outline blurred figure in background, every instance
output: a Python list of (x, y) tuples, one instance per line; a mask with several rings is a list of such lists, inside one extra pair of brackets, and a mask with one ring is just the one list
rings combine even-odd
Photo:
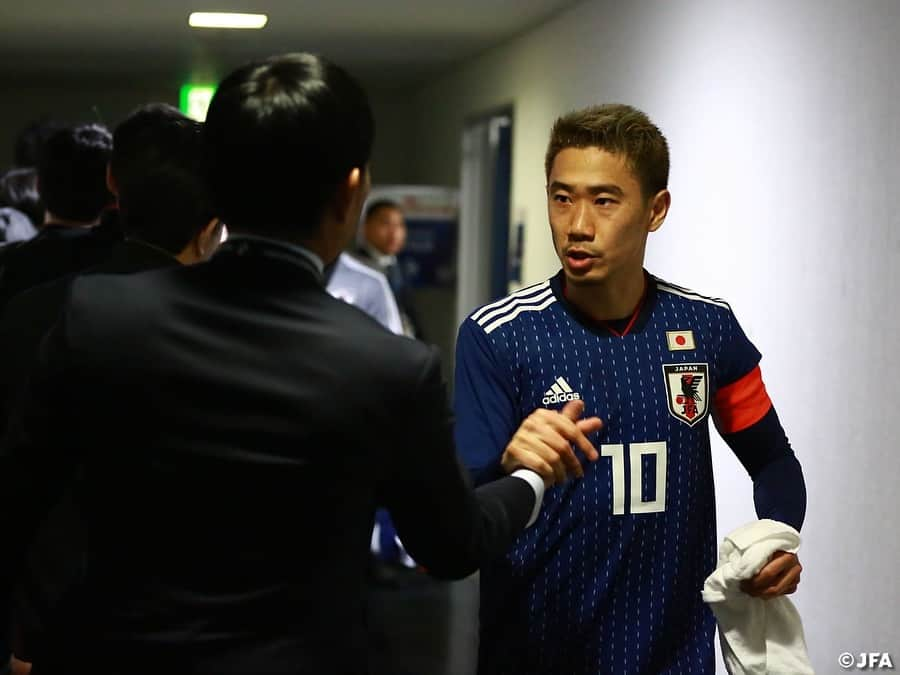
[[(119, 209), (120, 225), (127, 239), (110, 244), (108, 257), (101, 263), (82, 271), (92, 273), (129, 273), (160, 267), (204, 261), (214, 252), (222, 235), (222, 224), (214, 215), (207, 187), (202, 176), (200, 138), (202, 125), (182, 115), (177, 109), (165, 104), (148, 104), (137, 109), (116, 128), (106, 181)], [(21, 387), (40, 340), (56, 318), (73, 276), (67, 275), (21, 292), (10, 300), (0, 313), (0, 353), (15, 356), (0, 373), (0, 433), (4, 428), (11, 401)]]
[(91, 230), (99, 221), (102, 211), (113, 202), (106, 185), (106, 169), (112, 147), (112, 137), (105, 127), (94, 123), (60, 129), (49, 138), (44, 146), (38, 169), (38, 189), (45, 206), (44, 223), (38, 235), (21, 245), (0, 250), (0, 310), (17, 293), (50, 280), (80, 271), (99, 263), (108, 256), (113, 241)]
[(12, 169), (0, 176), (0, 207), (8, 207), (18, 210), (28, 217), (36, 233), (37, 229), (43, 222), (45, 209), (39, 195), (37, 183), (37, 170), (31, 167)]
[(412, 294), (412, 288), (397, 258), (405, 246), (407, 234), (407, 228), (403, 213), (398, 204), (390, 200), (376, 200), (367, 206), (356, 253), (360, 259), (384, 273), (393, 292), (403, 320), (404, 332), (407, 336), (423, 339), (423, 334)]
[(29, 168), (38, 167), (45, 143), (52, 136), (67, 125), (59, 121), (46, 118), (41, 118), (31, 122), (17, 134), (14, 142), (13, 167), (18, 168)]
[[(223, 229), (215, 214), (202, 169), (201, 126), (169, 105), (149, 104), (138, 108), (116, 128), (109, 168), (109, 186), (119, 204), (126, 240), (115, 244), (107, 261), (86, 271), (85, 274), (123, 274), (205, 261), (217, 248)], [(67, 630), (77, 618), (70, 613), (82, 611), (90, 600), (77, 597), (84, 572), (82, 563), (83, 526), (69, 494), (51, 514), (29, 552), (27, 583), (22, 584), (16, 603), (16, 656), (26, 663), (38, 659), (55, 632)], [(20, 394), (41, 339), (57, 318), (73, 278), (65, 277), (28, 290), (11, 299), (0, 319), (0, 351), (9, 361), (0, 372), (0, 433), (5, 428), (11, 402)]]
[(325, 269), (326, 290), (333, 296), (355, 306), (378, 321), (384, 327), (396, 334), (404, 334), (404, 328), (399, 309), (391, 289), (384, 274), (362, 263), (346, 252), (342, 252), (335, 261)]
[(37, 233), (30, 219), (22, 212), (14, 208), (0, 206), (0, 247), (12, 243), (26, 241), (34, 237)]

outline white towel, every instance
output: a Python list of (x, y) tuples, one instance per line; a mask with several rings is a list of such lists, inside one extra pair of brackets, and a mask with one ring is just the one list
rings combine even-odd
[(800, 545), (800, 534), (787, 524), (764, 518), (741, 527), (727, 535), (720, 548), (718, 568), (706, 580), (702, 593), (703, 600), (709, 604), (717, 620), (724, 661), (728, 672), (734, 675), (815, 675), (808, 657), (800, 616), (792, 602), (785, 595), (766, 600), (748, 595), (740, 589), (740, 582), (756, 575), (777, 551), (796, 553)]

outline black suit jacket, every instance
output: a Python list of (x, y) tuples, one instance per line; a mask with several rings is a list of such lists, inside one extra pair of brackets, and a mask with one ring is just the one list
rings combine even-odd
[[(0, 356), (4, 364), (0, 371), (0, 436), (2, 436), (14, 397), (20, 392), (34, 359), (41, 340), (56, 320), (68, 294), (74, 275), (68, 275), (27, 289), (14, 296), (0, 312)], [(174, 257), (159, 249), (136, 241), (123, 241), (115, 244), (108, 250), (108, 258), (100, 264), (85, 270), (84, 274), (125, 274), (179, 264)]]
[[(94, 672), (276, 673), (364, 673), (363, 582), (375, 505), (386, 504), (411, 555), (438, 577), (463, 577), (508, 548), (527, 521), (534, 504), (534, 492), (524, 481), (508, 477), (473, 492), (456, 459), (451, 421), (435, 349), (389, 333), (367, 315), (326, 293), (318, 273), (298, 251), (275, 242), (234, 238), (207, 265), (116, 277), (95, 276), (75, 281), (70, 305), (48, 338), (27, 404), (15, 417), (0, 452), (0, 472), (14, 489), (0, 495), (0, 521), (6, 536), (25, 538), (39, 515), (80, 463), (85, 473), (78, 499), (84, 506), (90, 534), (87, 591), (90, 608), (54, 651), (63, 664), (45, 663), (43, 673), (70, 672), (89, 654)], [(9, 580), (11, 556), (0, 556), (0, 580)]]
[[(71, 502), (71, 494), (67, 492), (42, 525), (28, 555), (27, 572), (23, 575), (16, 602), (15, 621), (17, 635), (16, 655), (31, 662), (41, 653), (45, 633), (55, 629), (64, 630), (66, 617), (57, 613), (56, 609), (62, 600), (82, 581), (83, 567), (80, 563), (84, 536), (81, 517)], [(68, 276), (29, 289), (12, 298), (0, 317), (0, 352), (3, 356), (3, 366), (0, 370), (0, 437), (5, 429), (11, 408), (22, 391), (35, 359), (41, 340), (55, 322), (64, 304), (74, 277)], [(88, 270), (84, 274), (124, 274), (177, 265), (177, 261), (171, 254), (134, 240), (116, 244), (105, 262)]]
[(121, 232), (114, 221), (116, 217), (114, 212), (109, 212), (100, 225), (88, 228), (78, 228), (50, 224), (44, 225), (33, 239), (0, 250), (0, 311), (17, 294), (29, 288), (63, 277), (77, 273), (103, 262), (109, 255), (114, 244), (121, 239)]

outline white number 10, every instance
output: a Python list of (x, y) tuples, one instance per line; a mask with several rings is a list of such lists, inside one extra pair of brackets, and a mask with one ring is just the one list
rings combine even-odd
[[(666, 494), (667, 449), (666, 442), (631, 443), (629, 452), (631, 481), (630, 490), (630, 512), (634, 514), (661, 512), (665, 510)], [(613, 482), (612, 499), (613, 515), (625, 515), (625, 446), (621, 444), (601, 445), (601, 455), (612, 459), (612, 474)], [(643, 501), (642, 460), (645, 455), (654, 455), (656, 471), (655, 484), (655, 496), (653, 500)]]

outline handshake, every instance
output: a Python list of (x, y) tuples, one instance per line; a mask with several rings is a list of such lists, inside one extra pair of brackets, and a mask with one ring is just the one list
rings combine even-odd
[(581, 478), (585, 471), (575, 451), (576, 446), (588, 461), (595, 462), (600, 455), (586, 436), (601, 430), (603, 423), (598, 417), (581, 418), (584, 412), (584, 401), (576, 400), (567, 403), (560, 411), (537, 409), (523, 421), (505, 449), (501, 459), (501, 466), (506, 474), (522, 468), (533, 470), (543, 478), (546, 487), (562, 484), (570, 477)]

